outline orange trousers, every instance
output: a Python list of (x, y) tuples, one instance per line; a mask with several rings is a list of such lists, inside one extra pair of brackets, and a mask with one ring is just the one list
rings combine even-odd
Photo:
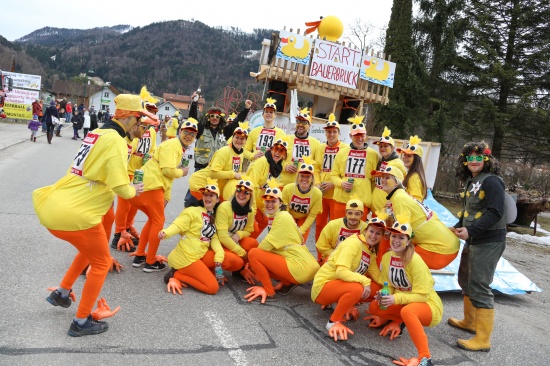
[(281, 282), (285, 285), (294, 284), (299, 284), (290, 273), (285, 257), (257, 248), (252, 248), (248, 254), (248, 258), (253, 271), (266, 291), (267, 295), (271, 296), (275, 294), (271, 278), (273, 278)]
[(113, 203), (107, 212), (102, 218), (102, 224), (106, 233), (107, 241), (109, 241), (111, 235), (113, 223), (115, 220), (114, 203)]
[(108, 242), (105, 230), (101, 223), (91, 228), (85, 230), (75, 231), (48, 230), (55, 236), (72, 244), (78, 251), (73, 261), (62, 280), (59, 286), (65, 289), (72, 289), (74, 283), (89, 263), (91, 265), (91, 269), (87, 276), (83, 287), (81, 299), (76, 314), (76, 318), (87, 318), (91, 313), (94, 305), (100, 293), (109, 270), (112, 265), (112, 260), (110, 255)]
[(315, 300), (316, 303), (323, 305), (329, 305), (337, 301), (337, 305), (330, 318), (331, 322), (343, 321), (345, 313), (353, 307), (361, 298), (363, 290), (363, 285), (357, 282), (347, 282), (340, 280), (331, 280), (324, 285), (321, 291)]
[(430, 269), (441, 269), (445, 267), (451, 263), (456, 257), (459, 253), (447, 254), (442, 254), (428, 251), (424, 249), (419, 245), (415, 245), (415, 252), (419, 254)]
[(330, 199), (322, 198), (322, 212), (318, 214), (316, 218), (315, 229), (316, 229), (315, 234), (315, 242), (317, 242), (319, 237), (322, 230), (327, 224), (331, 220), (335, 217), (334, 208), (334, 200)]
[[(334, 201), (334, 217), (331, 217), (331, 220), (345, 217), (346, 211), (346, 203), (342, 203), (340, 202)], [(363, 221), (366, 221), (368, 213), (371, 212), (369, 208), (365, 206), (364, 208), (364, 212), (362, 218)]]
[[(222, 269), (228, 271), (237, 271), (243, 268), (244, 262), (241, 257), (225, 248), (224, 249), (225, 255), (222, 264)], [(206, 253), (200, 260), (210, 269), (214, 269), (215, 265), (214, 259), (215, 253), (214, 251), (210, 249)]]
[[(156, 256), (160, 241), (158, 234), (162, 229), (165, 221), (164, 208), (164, 193), (162, 189), (155, 190), (142, 192), (140, 195), (128, 200), (131, 204), (143, 212), (144, 212), (148, 219), (141, 233), (138, 247), (135, 253), (139, 256), (146, 256), (146, 263), (150, 264), (154, 264), (156, 260)], [(145, 250), (148, 245), (147, 252)]]
[(115, 233), (119, 233), (126, 229), (134, 225), (134, 220), (138, 210), (138, 208), (132, 205), (129, 200), (124, 199), (118, 196), (117, 202), (117, 206), (115, 218)]
[(202, 260), (199, 260), (186, 267), (179, 269), (174, 273), (174, 277), (180, 281), (185, 283), (202, 292), (213, 295), (217, 293), (219, 289), (219, 285), (213, 273)]
[(372, 301), (369, 308), (369, 312), (384, 319), (389, 319), (398, 323), (404, 322), (407, 328), (411, 338), (418, 352), (418, 358), (422, 359), (423, 357), (430, 358), (431, 356), (429, 349), (427, 336), (424, 331), (424, 326), (429, 326), (432, 320), (432, 314), (429, 305), (426, 303), (412, 303), (404, 305), (392, 305), (387, 308), (387, 310), (381, 310), (377, 301)]

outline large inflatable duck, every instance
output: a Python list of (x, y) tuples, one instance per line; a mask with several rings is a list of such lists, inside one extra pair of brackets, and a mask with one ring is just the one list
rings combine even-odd
[(321, 17), (321, 20), (313, 22), (306, 22), (305, 25), (310, 28), (306, 28), (306, 34), (312, 33), (317, 30), (320, 38), (323, 39), (324, 38), (329, 41), (335, 42), (342, 36), (344, 29), (343, 23), (338, 17), (330, 15), (326, 17)]

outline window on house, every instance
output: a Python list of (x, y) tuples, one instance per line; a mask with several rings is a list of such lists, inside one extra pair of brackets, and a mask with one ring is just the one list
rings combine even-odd
[(105, 98), (109, 98), (109, 92), (104, 92), (104, 96)]
[(165, 106), (165, 110), (168, 111), (169, 111), (169, 106)]

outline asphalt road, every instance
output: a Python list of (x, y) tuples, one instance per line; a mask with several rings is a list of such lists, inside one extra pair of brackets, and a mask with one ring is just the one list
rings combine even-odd
[[(35, 188), (52, 184), (65, 173), (79, 146), (79, 142), (64, 138), (54, 138), (52, 145), (26, 142), (0, 151), (0, 191), (4, 193), (0, 205), (0, 250), (2, 261), (0, 268), (0, 289), (4, 297), (0, 307), (0, 365), (135, 364), (239, 365), (392, 365), (391, 360), (400, 356), (411, 357), (417, 354), (408, 333), (393, 341), (381, 337), (362, 320), (347, 324), (355, 333), (348, 342), (335, 342), (326, 335), (325, 325), (330, 314), (311, 301), (308, 288), (301, 287), (274, 303), (263, 305), (244, 302), (243, 297), (247, 285), (233, 279), (214, 296), (207, 295), (190, 288), (184, 290), (183, 296), (168, 294), (162, 281), (163, 273), (148, 274), (131, 267), (131, 259), (121, 252), (112, 253), (126, 268), (121, 274), (108, 274), (102, 293), (112, 307), (121, 306), (120, 312), (109, 320), (110, 330), (102, 335), (72, 338), (66, 333), (76, 310), (75, 304), (69, 309), (53, 307), (45, 300), (49, 293), (45, 288), (58, 285), (75, 252), (72, 246), (52, 236), (38, 221), (32, 208), (31, 193)], [(448, 316), (461, 316), (463, 298), (458, 294), (441, 294), (445, 308), (444, 320), (437, 326), (427, 330), (434, 365), (541, 365), (547, 358), (549, 317), (541, 295), (510, 296), (498, 295), (493, 348), (489, 353), (473, 353), (460, 350), (455, 346), (457, 338), (470, 335), (445, 324)], [(172, 199), (167, 208), (167, 225), (181, 212), (187, 186), (185, 178), (175, 182)], [(176, 244), (177, 238), (161, 242), (159, 254), (167, 255)], [(83, 276), (73, 287), (79, 297), (84, 280)], [(143, 214), (139, 214), (136, 227), (141, 228), (145, 222)], [(312, 231), (308, 245), (310, 249), (314, 248)]]

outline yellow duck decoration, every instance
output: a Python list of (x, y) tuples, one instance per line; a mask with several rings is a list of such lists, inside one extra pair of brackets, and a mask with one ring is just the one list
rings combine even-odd
[(301, 48), (296, 48), (296, 39), (294, 36), (290, 36), (287, 38), (281, 38), (281, 42), (287, 44), (281, 48), (281, 52), (285, 55), (289, 57), (293, 57), (297, 59), (305, 59), (309, 55), (311, 47), (310, 43), (307, 39), (303, 39), (303, 44)]
[(317, 30), (320, 38), (325, 39), (332, 42), (336, 42), (343, 34), (344, 28), (342, 21), (338, 17), (330, 15), (331, 16), (321, 17), (321, 20), (313, 22), (306, 22), (305, 25), (311, 28), (306, 29), (306, 34), (312, 33)]
[[(366, 77), (382, 81), (386, 80), (389, 76), (390, 72), (390, 64), (386, 61), (374, 58), (370, 60), (364, 60), (364, 64), (367, 66), (365, 70)], [(378, 62), (383, 61), (383, 70), (377, 70)]]

